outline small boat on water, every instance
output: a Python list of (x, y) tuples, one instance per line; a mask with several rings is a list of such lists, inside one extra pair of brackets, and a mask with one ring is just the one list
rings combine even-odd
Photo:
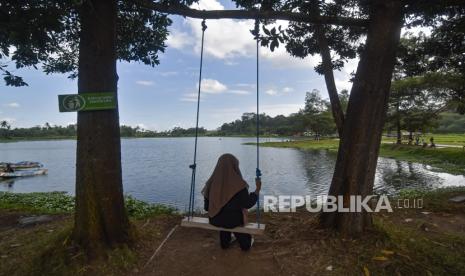
[(0, 178), (10, 178), (27, 177), (47, 174), (48, 170), (46, 169), (36, 169), (32, 170), (21, 170), (13, 172), (0, 172)]
[(20, 170), (31, 169), (42, 168), (43, 166), (44, 165), (39, 162), (31, 161), (20, 161), (22, 162), (12, 163), (0, 162), (0, 171), (5, 170), (8, 164), (10, 164), (11, 168), (15, 170)]

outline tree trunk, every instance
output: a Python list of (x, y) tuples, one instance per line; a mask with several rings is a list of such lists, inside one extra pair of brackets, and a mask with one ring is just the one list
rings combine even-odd
[[(76, 201), (75, 222), (73, 236), (76, 243), (86, 249), (89, 254), (99, 254), (100, 250), (129, 241), (129, 223), (124, 204), (121, 165), (121, 146), (118, 108), (113, 110), (82, 112), (78, 112), (76, 177)], [(80, 11), (81, 32), (79, 49), (78, 90), (79, 94), (95, 92), (113, 92), (117, 95), (116, 48), (116, 26), (117, 8), (115, 0), (91, 0), (85, 1)]]
[[(322, 59), (323, 71), (326, 85), (328, 93), (330, 100), (332, 113), (338, 132), (339, 137), (342, 139), (343, 128), (344, 120), (344, 114), (339, 98), (338, 93), (335, 82), (329, 45), (322, 26), (321, 24), (315, 24), (315, 34), (320, 50), (320, 54)], [(317, 0), (312, 1), (314, 16), (320, 16), (320, 12), (319, 5)]]
[[(344, 123), (343, 138), (340, 142), (337, 160), (329, 194), (334, 196), (343, 195), (346, 200), (351, 195), (359, 195), (363, 196), (372, 195), (375, 172), (389, 95), (391, 79), (402, 25), (402, 4), (400, 0), (390, 1), (377, 0), (372, 2), (370, 18), (371, 22), (368, 31), (366, 45), (358, 66), (349, 101), (348, 108)], [(370, 227), (372, 222), (370, 213), (362, 212), (334, 212), (332, 213), (322, 213), (320, 218), (323, 226), (335, 228), (344, 234), (355, 237), (362, 233), (366, 228)], [(349, 202), (344, 200), (344, 206), (348, 208)]]
[(321, 25), (317, 25), (315, 33), (317, 37), (318, 42), (322, 59), (323, 70), (327, 89), (330, 100), (332, 111), (333, 116), (335, 121), (339, 136), (341, 139), (343, 136), (344, 114), (339, 98), (338, 93), (336, 86), (332, 67), (332, 63), (329, 46)]

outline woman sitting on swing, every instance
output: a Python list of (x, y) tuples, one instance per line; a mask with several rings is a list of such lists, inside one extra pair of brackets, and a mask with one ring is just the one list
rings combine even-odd
[[(239, 162), (237, 158), (231, 154), (223, 154), (219, 159), (213, 172), (202, 191), (204, 198), (204, 207), (208, 214), (210, 224), (218, 227), (227, 228), (233, 228), (247, 224), (247, 210), (255, 205), (261, 188), (261, 180), (256, 178), (256, 190), (249, 194), (248, 189), (248, 185), (242, 177), (239, 167)], [(242, 250), (247, 251), (252, 246), (253, 240), (252, 236), (249, 234), (233, 232)], [(227, 249), (232, 242), (231, 232), (224, 231), (220, 231), (220, 244), (223, 249)]]

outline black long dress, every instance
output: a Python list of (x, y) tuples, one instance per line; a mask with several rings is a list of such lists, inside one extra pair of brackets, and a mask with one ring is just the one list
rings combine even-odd
[[(249, 209), (256, 204), (258, 196), (253, 192), (248, 194), (248, 190), (244, 188), (233, 196), (229, 202), (224, 206), (217, 215), (209, 219), (210, 224), (218, 227), (227, 228), (234, 228), (244, 225), (242, 209)], [(252, 238), (250, 234), (238, 233), (234, 232), (234, 234), (239, 243), (242, 250), (248, 250), (250, 247)], [(222, 248), (225, 249), (229, 247), (231, 239), (231, 232), (224, 231), (220, 231), (220, 243)], [(208, 198), (204, 198), (204, 209), (208, 211), (209, 202)]]

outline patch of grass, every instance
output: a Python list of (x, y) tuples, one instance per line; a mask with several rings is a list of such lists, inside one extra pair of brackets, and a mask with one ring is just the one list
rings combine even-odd
[[(15, 238), (22, 241), (20, 252), (16, 251), (19, 256), (10, 256), (11, 262), (5, 263), (5, 267), (0, 273), (3, 275), (107, 275), (121, 275), (128, 271), (135, 266), (137, 259), (137, 254), (132, 250), (126, 246), (118, 247), (104, 252), (106, 256), (98, 259), (88, 257), (83, 251), (72, 245), (70, 237), (72, 229), (72, 224), (70, 220), (59, 223), (61, 224), (56, 232), (50, 233), (44, 231), (47, 226), (44, 225), (29, 231), (21, 232)], [(5, 248), (8, 253), (8, 245), (2, 244)]]
[[(295, 148), (307, 150), (324, 150), (337, 151), (339, 144), (339, 139), (325, 139), (320, 141), (312, 140), (304, 140), (284, 142), (268, 142), (260, 143), (260, 146), (266, 147), (289, 148)], [(247, 145), (256, 145), (256, 143), (244, 143)]]
[[(442, 171), (454, 174), (465, 174), (465, 151), (460, 148), (423, 148), (418, 146), (404, 145), (382, 144), (380, 150), (380, 156), (401, 160), (426, 164), (438, 168)], [(259, 144), (265, 147), (296, 148), (306, 150), (327, 150), (337, 152), (339, 144), (339, 140), (335, 139), (326, 139), (318, 141), (312, 140), (307, 140), (284, 142), (267, 142)]]
[(427, 164), (438, 168), (446, 172), (454, 174), (465, 174), (465, 151), (459, 148), (424, 148), (416, 146), (382, 144), (381, 147), (380, 155), (384, 157), (393, 158), (401, 160)]
[(54, 192), (42, 193), (38, 192), (30, 193), (20, 193), (0, 192), (0, 209), (9, 209), (25, 211), (33, 213), (58, 214), (63, 213), (69, 213), (73, 211), (75, 202), (73, 197), (66, 194), (66, 192)]
[[(4, 209), (24, 211), (32, 213), (51, 214), (64, 214), (74, 212), (75, 197), (69, 195), (64, 192), (30, 193), (20, 193), (0, 192), (0, 209)], [(170, 214), (175, 213), (176, 209), (164, 205), (147, 203), (136, 199), (130, 196), (126, 196), (125, 199), (126, 208), (129, 216), (136, 219), (142, 219), (144, 218), (162, 214)]]
[[(440, 235), (427, 235), (426, 232), (420, 233), (421, 229), (413, 227), (402, 226), (387, 219), (376, 219), (375, 223), (377, 227), (386, 233), (389, 238), (391, 245), (395, 248), (394, 253), (398, 259), (402, 259), (402, 264), (397, 265), (398, 272), (402, 275), (413, 275), (419, 273), (423, 275), (463, 275), (465, 272), (465, 254), (463, 254), (463, 249), (465, 245), (465, 237), (442, 232)], [(378, 273), (373, 274), (378, 275)]]
[(398, 198), (405, 199), (423, 199), (423, 208), (431, 211), (450, 212), (462, 212), (464, 208), (462, 204), (453, 203), (448, 200), (455, 196), (461, 195), (465, 195), (465, 187), (445, 187), (432, 190), (408, 189), (404, 189), (399, 191)]
[[(461, 145), (465, 146), (465, 134), (440, 134), (428, 133), (423, 135), (423, 137), (427, 143), (431, 142), (429, 141), (430, 137), (434, 137), (434, 140), (436, 144), (452, 145)], [(394, 142), (396, 141), (396, 137), (383, 137), (382, 141), (385, 142)], [(409, 141), (404, 139), (403, 142), (405, 143)]]

